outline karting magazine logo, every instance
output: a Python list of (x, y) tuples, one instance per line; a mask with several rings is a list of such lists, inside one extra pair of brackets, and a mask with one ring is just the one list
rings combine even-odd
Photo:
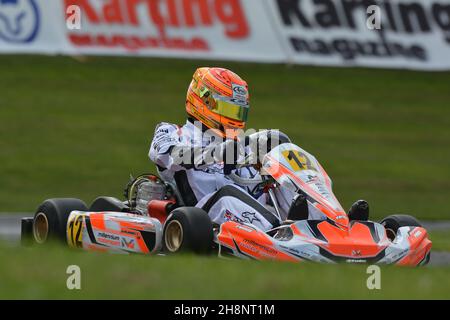
[[(317, 57), (340, 58), (345, 61), (351, 61), (361, 57), (372, 58), (401, 58), (415, 61), (424, 62), (428, 60), (430, 55), (428, 50), (433, 50), (438, 39), (447, 47), (450, 43), (450, 4), (445, 4), (441, 1), (375, 0), (276, 0), (276, 7), (279, 13), (280, 21), (292, 49), (295, 53)], [(376, 25), (375, 18), (381, 20), (379, 28), (370, 26)]]
[(83, 26), (84, 32), (72, 32), (68, 34), (69, 40), (74, 46), (119, 48), (131, 51), (156, 48), (165, 49), (195, 51), (209, 51), (211, 47), (204, 33), (210, 33), (212, 37), (223, 36), (228, 39), (239, 40), (247, 38), (251, 32), (240, 0), (97, 0), (65, 0), (65, 8), (72, 6), (78, 7), (83, 18)]
[(11, 43), (30, 43), (35, 39), (39, 31), (40, 25), (40, 12), (35, 0), (0, 0), (0, 42), (5, 41)]

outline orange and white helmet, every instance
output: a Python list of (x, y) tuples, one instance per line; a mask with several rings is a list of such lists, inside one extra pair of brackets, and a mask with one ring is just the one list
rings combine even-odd
[(246, 124), (249, 107), (249, 96), (247, 83), (235, 73), (229, 70), (222, 68), (215, 68), (203, 67), (197, 69), (194, 74), (193, 79), (188, 89), (186, 101), (186, 110), (188, 115), (201, 122), (207, 127), (213, 130), (222, 137), (231, 138), (236, 138), (239, 129), (244, 129)]

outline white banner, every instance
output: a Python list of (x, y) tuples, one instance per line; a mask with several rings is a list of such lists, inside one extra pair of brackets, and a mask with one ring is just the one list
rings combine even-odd
[[(268, 24), (269, 18), (261, 0), (71, 0), (0, 0), (0, 52), (12, 53), (17, 52), (80, 54), (119, 55), (174, 57), (271, 62), (284, 62), (285, 54), (280, 46), (276, 44), (275, 30)], [(78, 6), (81, 14), (80, 29), (72, 29), (74, 17), (73, 5)]]
[(258, 50), (266, 42), (276, 42), (274, 30), (267, 22), (269, 18), (260, 0), (249, 0), (245, 1), (235, 0), (160, 0), (140, 1), (120, 0), (114, 1), (94, 0), (84, 1), (70, 0), (65, 2), (79, 5), (83, 11), (81, 29), (67, 32), (66, 37), (73, 51), (90, 54), (118, 54), (152, 56), (174, 56), (179, 57), (279, 62), (284, 60), (285, 55), (279, 45), (265, 46), (264, 50)]
[[(342, 66), (360, 66), (433, 70), (450, 70), (450, 0), (377, 0), (135, 0), (0, 0), (0, 53), (20, 53), (118, 55), (176, 57), (262, 62), (274, 62)], [(381, 29), (372, 29), (377, 22), (381, 22)]]
[[(450, 0), (392, 0), (386, 1), (358, 0), (275, 0), (268, 2), (272, 15), (271, 19), (280, 33), (287, 55), (286, 59), (292, 63), (339, 66), (359, 66), (437, 70), (450, 69)], [(377, 11), (379, 14), (381, 29), (371, 29)]]
[(50, 54), (61, 53), (63, 46), (63, 38), (66, 30), (60, 26), (65, 26), (65, 18), (64, 14), (63, 1), (55, 0), (0, 0), (0, 53), (46, 53)]

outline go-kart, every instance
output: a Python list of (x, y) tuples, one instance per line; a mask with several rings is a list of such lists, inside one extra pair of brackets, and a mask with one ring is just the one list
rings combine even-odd
[[(83, 201), (70, 198), (45, 200), (38, 208), (33, 218), (23, 218), (22, 223), (22, 235), (24, 239), (32, 239), (33, 243), (43, 244), (52, 239), (61, 239), (70, 246), (87, 250), (150, 254), (170, 254), (186, 251), (201, 253), (217, 252), (219, 256), (231, 256), (261, 260), (266, 259), (301, 262), (308, 261), (327, 263), (368, 263), (406, 265), (411, 266), (423, 265), (429, 262), (432, 243), (428, 238), (427, 232), (414, 217), (406, 215), (390, 215), (379, 223), (368, 220), (368, 208), (352, 207), (347, 215), (333, 193), (331, 180), (314, 156), (288, 141), (277, 146), (265, 155), (258, 166), (260, 180), (245, 179), (232, 172), (228, 177), (240, 185), (257, 182), (262, 183), (272, 202), (273, 214), (279, 223), (271, 230), (264, 231), (249, 223), (230, 220), (219, 225), (213, 224), (207, 213), (200, 208), (183, 206), (183, 200), (174, 184), (163, 181), (155, 175), (145, 174), (131, 180), (125, 191), (125, 201), (110, 197), (99, 197), (88, 208)], [(297, 194), (293, 201), (286, 219), (282, 220), (274, 191), (275, 188), (286, 188)], [(315, 220), (308, 219), (311, 208), (315, 210)]]

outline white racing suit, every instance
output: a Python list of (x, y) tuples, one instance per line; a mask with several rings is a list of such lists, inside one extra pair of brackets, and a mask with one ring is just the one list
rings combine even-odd
[[(172, 152), (176, 147), (198, 147), (202, 149), (216, 145), (222, 141), (213, 135), (206, 133), (188, 120), (184, 126), (179, 126), (167, 123), (161, 123), (156, 127), (149, 153), (149, 157), (157, 166), (160, 177), (166, 181), (175, 183), (186, 206), (196, 206), (204, 209), (209, 215), (214, 223), (220, 224), (230, 220), (250, 223), (264, 230), (268, 230), (279, 225), (280, 221), (265, 207), (266, 195), (258, 196), (259, 201), (252, 196), (255, 192), (252, 188), (239, 186), (225, 176), (223, 163), (215, 163), (204, 166), (193, 158), (191, 163), (179, 163)], [(258, 173), (252, 169), (243, 168), (233, 171), (244, 178), (252, 178)]]

